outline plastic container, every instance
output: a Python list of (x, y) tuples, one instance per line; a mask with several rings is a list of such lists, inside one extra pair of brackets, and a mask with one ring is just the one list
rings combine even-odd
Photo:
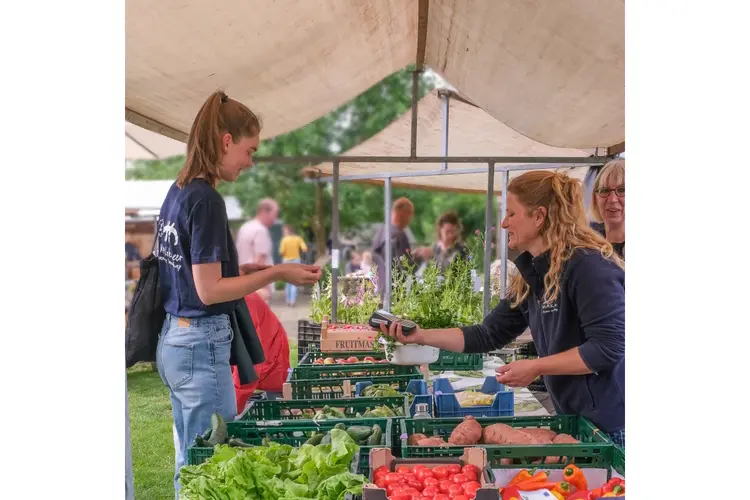
[(470, 406), (462, 407), (456, 397), (457, 392), (447, 378), (438, 378), (433, 380), (433, 388), (436, 416), (440, 418), (459, 417), (470, 415), (476, 417), (497, 417), (514, 415), (514, 392), (496, 381), (495, 377), (487, 377), (481, 389), (482, 394), (495, 395), (492, 405), (482, 406)]
[(312, 323), (306, 320), (298, 320), (298, 339), (297, 343), (298, 351), (298, 361), (303, 359), (304, 355), (310, 352), (320, 351), (321, 329), (321, 325)]
[(344, 413), (347, 419), (364, 417), (357, 417), (358, 412), (361, 416), (368, 410), (382, 405), (391, 407), (393, 409), (399, 408), (404, 417), (410, 415), (407, 395), (381, 398), (366, 398), (362, 397), (324, 401), (295, 400), (255, 401), (250, 401), (245, 410), (236, 420), (260, 421), (265, 420), (310, 420), (312, 415), (326, 405), (338, 409)]
[[(355, 425), (371, 426), (378, 424), (384, 432), (380, 445), (360, 445), (359, 456), (359, 471), (366, 476), (369, 472), (369, 450), (375, 448), (390, 448), (392, 444), (392, 421), (388, 419), (353, 419), (344, 421), (336, 420), (316, 422), (300, 420), (290, 421), (264, 421), (260, 422), (240, 421), (227, 422), (228, 433), (230, 438), (237, 437), (249, 444), (260, 446), (265, 437), (274, 442), (291, 445), (295, 447), (301, 446), (314, 432), (319, 431), (325, 432), (333, 428), (338, 423), (345, 422), (347, 427)], [(214, 455), (214, 448), (208, 447), (197, 447), (193, 444), (188, 450), (188, 465), (197, 465)]]
[(386, 356), (389, 362), (394, 365), (409, 366), (423, 365), (433, 363), (439, 359), (440, 351), (438, 348), (413, 344), (406, 345), (396, 345), (392, 353), (387, 353)]
[(430, 371), (475, 371), (482, 370), (483, 366), (483, 354), (471, 353), (458, 353), (444, 350), (440, 350), (439, 357), (437, 361), (429, 365)]
[(338, 399), (351, 397), (353, 386), (359, 381), (371, 381), (378, 384), (384, 383), (395, 384), (405, 390), (409, 381), (424, 378), (417, 367), (404, 367), (385, 364), (366, 364), (367, 369), (363, 370), (360, 365), (318, 365), (313, 372), (310, 366), (291, 369), (283, 388), (283, 400), (302, 399)]
[[(492, 468), (498, 469), (511, 468), (529, 468), (540, 467), (533, 461), (546, 457), (567, 457), (580, 467), (607, 469), (610, 473), (614, 460), (615, 446), (606, 434), (585, 418), (576, 416), (566, 415), (562, 416), (476, 418), (483, 428), (496, 423), (501, 423), (520, 428), (527, 427), (548, 428), (558, 433), (566, 433), (582, 441), (576, 444), (538, 445), (477, 445), (487, 450), (488, 461)], [(409, 446), (407, 440), (409, 435), (416, 433), (441, 437), (447, 441), (451, 433), (464, 419), (458, 418), (438, 419), (405, 419), (401, 421), (401, 446), (402, 456), (411, 458), (422, 457), (461, 456), (463, 447), (429, 447)], [(543, 464), (544, 469), (557, 469), (564, 468), (566, 464), (561, 460), (556, 464)], [(502, 463), (502, 459), (511, 460), (517, 463)]]
[[(433, 400), (432, 396), (428, 393), (426, 380), (410, 380), (404, 389), (400, 385), (397, 390), (401, 392), (407, 392), (415, 396), (413, 401), (409, 406), (409, 411), (408, 415), (412, 417), (416, 414), (416, 404), (428, 404), (428, 415), (434, 416)], [(360, 381), (355, 384), (355, 395), (358, 399), (366, 387), (373, 385), (373, 381), (370, 380), (366, 381)], [(385, 399), (383, 398), (367, 398), (370, 399)]]

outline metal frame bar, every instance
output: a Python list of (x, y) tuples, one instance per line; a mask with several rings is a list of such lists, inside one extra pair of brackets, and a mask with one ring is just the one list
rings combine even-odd
[[(492, 224), (494, 189), (494, 164), (490, 163), (488, 166), (488, 176), (487, 181), (488, 187), (486, 199), (485, 224), (484, 273), (483, 300), (483, 317), (487, 316), (489, 309), (491, 293), (491, 281), (490, 277), (491, 259), (491, 243), (490, 231)], [(507, 171), (502, 174), (507, 175)]]
[(480, 156), (476, 157), (468, 156), (417, 156), (413, 157), (405, 156), (338, 156), (262, 156), (253, 158), (254, 164), (265, 163), (274, 163), (301, 164), (308, 163), (313, 164), (338, 162), (343, 163), (469, 163), (487, 164), (489, 163), (502, 164), (512, 163), (523, 164), (603, 164), (611, 158), (604, 156), (574, 157), (539, 157), (517, 156)]
[[(442, 150), (443, 156), (448, 156), (449, 123), (449, 114), (450, 94), (445, 94), (441, 95), (442, 101), (442, 119), (443, 134), (442, 141), (443, 139)], [(443, 170), (447, 170), (448, 166), (447, 162), (443, 162), (442, 167)]]
[(332, 252), (331, 280), (332, 293), (331, 312), (331, 322), (335, 324), (337, 320), (338, 299), (339, 249), (338, 239), (339, 233), (339, 164), (336, 160), (333, 164), (333, 171), (332, 214), (332, 233), (331, 237), (332, 243), (331, 254)]
[(392, 291), (392, 259), (391, 232), (392, 234), (391, 219), (392, 189), (392, 183), (390, 178), (385, 178), (384, 201), (385, 225), (384, 227), (385, 237), (384, 251), (385, 279), (385, 283), (380, 286), (384, 286), (383, 301), (383, 306), (386, 311), (390, 311)]

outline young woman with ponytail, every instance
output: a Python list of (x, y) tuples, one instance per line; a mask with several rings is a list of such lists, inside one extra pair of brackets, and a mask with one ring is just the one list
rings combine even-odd
[(284, 264), (276, 266), (243, 266), (241, 274), (236, 250), (229, 227), (224, 200), (216, 189), (218, 182), (234, 182), (243, 170), (251, 167), (253, 154), (258, 148), (261, 125), (255, 114), (244, 105), (219, 90), (210, 96), (197, 114), (188, 138), (186, 163), (169, 191), (161, 208), (158, 223), (158, 240), (155, 252), (159, 260), (159, 275), (166, 316), (157, 347), (157, 367), (164, 384), (169, 388), (173, 414), (176, 451), (175, 493), (177, 497), (179, 469), (184, 465), (187, 449), (196, 436), (211, 426), (211, 414), (218, 413), (230, 421), (237, 413), (233, 378), (229, 362), (233, 335), (229, 315), (244, 297), (274, 281), (285, 281), (298, 285), (312, 284), (321, 278), (319, 267), (296, 264)]
[(498, 381), (512, 387), (525, 387), (542, 375), (558, 414), (573, 414), (585, 417), (611, 436), (615, 442), (624, 446), (625, 422), (624, 406), (625, 334), (624, 264), (605, 238), (588, 225), (581, 183), (562, 174), (545, 171), (530, 171), (514, 179), (509, 183), (507, 215), (501, 224), (509, 233), (509, 247), (520, 252), (507, 295), (481, 324), (462, 328), (431, 330), (417, 329), (407, 337), (403, 335), (399, 324), (394, 324), (387, 333), (401, 342), (429, 345), (457, 352), (488, 352), (506, 345), (530, 328), (539, 359), (515, 361), (498, 369)]

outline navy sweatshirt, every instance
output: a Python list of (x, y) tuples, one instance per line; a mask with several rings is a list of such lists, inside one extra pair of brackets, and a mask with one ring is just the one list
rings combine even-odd
[(534, 258), (528, 252), (521, 254), (514, 263), (530, 288), (529, 296), (516, 308), (511, 310), (510, 301), (503, 300), (484, 320), (482, 324), (462, 328), (465, 344), (464, 352), (471, 353), (489, 352), (510, 343), (529, 327), (538, 353), (540, 357), (558, 354), (577, 347), (584, 362), (594, 373), (588, 375), (544, 376), (545, 383), (558, 414), (576, 414), (587, 418), (605, 432), (611, 433), (625, 428), (624, 404), (625, 384), (625, 309), (624, 270), (594, 251), (578, 249), (564, 265), (559, 295), (552, 304), (543, 304), (544, 278), (549, 269), (550, 262), (548, 252)]

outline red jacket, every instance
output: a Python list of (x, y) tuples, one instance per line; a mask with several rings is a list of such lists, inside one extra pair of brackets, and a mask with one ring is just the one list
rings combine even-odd
[(232, 367), (238, 410), (241, 412), (256, 389), (272, 392), (281, 392), (283, 384), (286, 380), (290, 366), (289, 347), (287, 335), (280, 321), (265, 301), (256, 292), (244, 297), (264, 351), (265, 362), (255, 366), (259, 379), (252, 383), (241, 386), (236, 366)]

